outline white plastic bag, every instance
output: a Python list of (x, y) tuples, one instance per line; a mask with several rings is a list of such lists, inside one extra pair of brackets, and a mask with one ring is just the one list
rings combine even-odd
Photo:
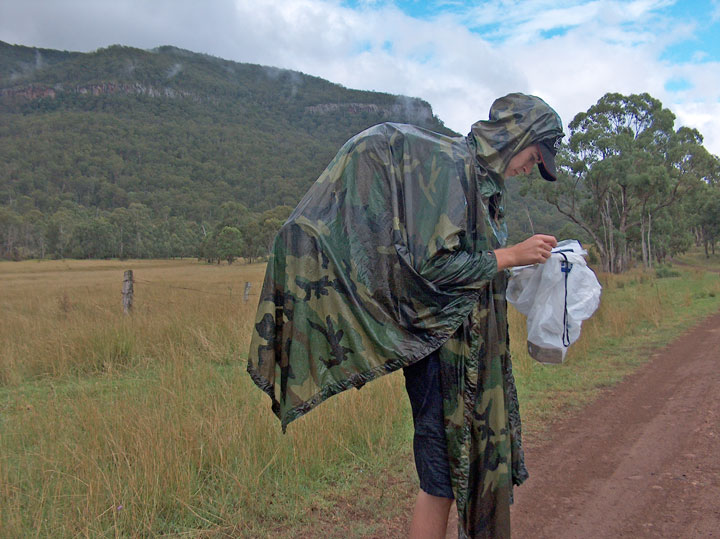
[(507, 290), (507, 300), (527, 317), (528, 343), (528, 352), (533, 358), (542, 363), (563, 363), (568, 346), (579, 339), (582, 321), (590, 317), (599, 306), (601, 287), (593, 271), (587, 267), (584, 257), (587, 253), (577, 240), (564, 240), (558, 244), (545, 264), (516, 267), (511, 270), (512, 275)]

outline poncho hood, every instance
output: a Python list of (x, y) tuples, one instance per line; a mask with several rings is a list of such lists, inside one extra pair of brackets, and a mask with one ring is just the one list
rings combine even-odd
[(558, 114), (539, 97), (517, 93), (513, 93), (496, 100), (491, 107), (488, 120), (481, 120), (472, 125), (468, 138), (475, 151), (479, 164), (486, 166), (494, 175), (502, 176), (513, 156), (528, 146), (544, 139), (563, 136), (562, 122)]

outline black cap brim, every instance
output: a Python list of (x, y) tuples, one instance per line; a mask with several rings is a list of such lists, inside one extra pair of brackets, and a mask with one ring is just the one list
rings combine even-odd
[(555, 155), (556, 151), (553, 145), (551, 143), (555, 141), (552, 139), (547, 139), (536, 143), (540, 151), (541, 161), (538, 166), (541, 175), (545, 180), (552, 181), (557, 181), (557, 175), (555, 161)]

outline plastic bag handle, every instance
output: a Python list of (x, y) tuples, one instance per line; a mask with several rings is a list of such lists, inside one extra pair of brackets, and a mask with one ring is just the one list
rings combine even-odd
[(563, 325), (563, 329), (562, 340), (563, 344), (566, 348), (570, 346), (569, 325), (567, 306), (567, 297), (568, 277), (573, 265), (573, 264), (568, 261), (567, 256), (563, 253), (566, 251), (572, 251), (572, 249), (567, 249), (569, 250), (554, 251), (561, 255), (564, 259), (561, 263), (561, 272), (565, 273), (564, 284), (564, 302)]

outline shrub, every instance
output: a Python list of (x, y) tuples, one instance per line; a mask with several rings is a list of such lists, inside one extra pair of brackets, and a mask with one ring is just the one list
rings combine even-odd
[(659, 266), (656, 270), (656, 278), (664, 278), (679, 277), (681, 273), (677, 271), (668, 266)]

